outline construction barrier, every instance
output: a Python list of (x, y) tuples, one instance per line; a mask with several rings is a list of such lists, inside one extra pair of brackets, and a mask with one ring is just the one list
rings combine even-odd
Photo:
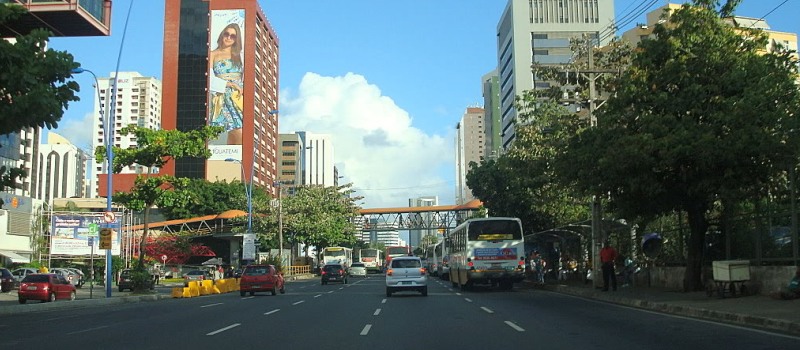
[(290, 276), (292, 275), (307, 274), (311, 273), (311, 266), (309, 265), (303, 265), (301, 266), (291, 266), (285, 267), (286, 273), (286, 275)]
[(231, 278), (212, 281), (214, 280), (192, 281), (188, 282), (186, 287), (173, 287), (171, 295), (174, 298), (186, 298), (195, 297), (203, 295), (219, 294), (231, 292), (239, 290), (239, 279)]

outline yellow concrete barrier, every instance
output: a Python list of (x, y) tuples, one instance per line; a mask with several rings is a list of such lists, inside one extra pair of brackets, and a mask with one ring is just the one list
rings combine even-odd
[(189, 283), (188, 281), (188, 286), (190, 297), (194, 297), (202, 295), (201, 294), (201, 290), (200, 285), (198, 281), (190, 281)]
[(213, 293), (213, 281), (211, 280), (205, 280), (201, 281), (200, 291), (200, 295), (209, 295)]

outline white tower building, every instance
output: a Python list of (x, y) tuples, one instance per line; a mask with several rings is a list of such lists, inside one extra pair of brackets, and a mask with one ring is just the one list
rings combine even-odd
[[(134, 147), (138, 144), (134, 135), (120, 135), (119, 130), (131, 124), (156, 130), (161, 129), (161, 81), (153, 77), (145, 77), (136, 72), (119, 72), (119, 77), (117, 81), (117, 94), (114, 108), (114, 120), (111, 121), (113, 145), (123, 148)], [(113, 78), (105, 78), (98, 78), (100, 97), (95, 96), (94, 121), (92, 128), (92, 149), (104, 145), (105, 135), (102, 119), (108, 105), (112, 100), (110, 86)], [(96, 174), (107, 174), (106, 162), (98, 162), (92, 158), (90, 164), (92, 178), (89, 195), (97, 198), (98, 180)], [(137, 165), (122, 169), (122, 174), (138, 174), (147, 172), (147, 168)], [(108, 76), (114, 76), (113, 72)], [(155, 174), (158, 169), (154, 169)]]
[(35, 193), (37, 198), (52, 206), (53, 198), (85, 197), (85, 189), (87, 157), (85, 152), (57, 133), (49, 132), (46, 144), (42, 144), (39, 148), (37, 183)]

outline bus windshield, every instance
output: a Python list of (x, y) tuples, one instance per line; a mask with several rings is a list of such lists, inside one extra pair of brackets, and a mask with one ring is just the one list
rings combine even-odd
[(469, 224), (468, 232), (470, 241), (489, 241), (512, 240), (517, 240), (522, 239), (522, 233), (518, 222), (513, 220), (489, 220), (485, 221), (474, 221)]
[(386, 249), (386, 254), (392, 256), (403, 255), (407, 255), (408, 253), (408, 248), (406, 247), (390, 247)]

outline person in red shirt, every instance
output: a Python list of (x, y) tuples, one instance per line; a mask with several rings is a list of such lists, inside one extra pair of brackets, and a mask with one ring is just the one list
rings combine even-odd
[(610, 242), (606, 241), (603, 247), (600, 252), (600, 259), (602, 264), (603, 284), (603, 291), (608, 291), (609, 283), (609, 278), (613, 289), (615, 292), (617, 289), (617, 284), (615, 272), (615, 260), (617, 259), (618, 255), (617, 251), (612, 247), (611, 248)]

